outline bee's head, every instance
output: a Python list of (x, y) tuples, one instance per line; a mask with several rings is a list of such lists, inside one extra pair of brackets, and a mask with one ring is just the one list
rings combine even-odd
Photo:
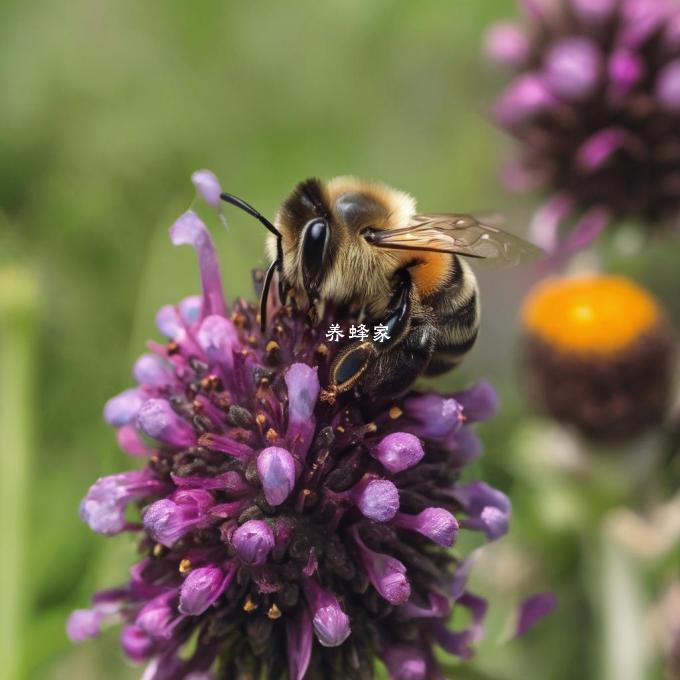
[[(313, 178), (300, 183), (284, 202), (277, 216), (276, 224), (282, 235), (283, 276), (288, 285), (304, 293), (311, 305), (331, 299), (340, 302), (365, 302), (388, 294), (392, 275), (398, 266), (399, 256), (385, 251), (380, 252), (370, 244), (369, 234), (371, 229), (383, 229), (398, 226), (408, 213), (413, 213), (412, 199), (387, 187), (368, 183), (352, 178), (340, 177), (324, 183)], [(269, 243), (270, 254), (273, 258), (276, 241), (272, 238)]]

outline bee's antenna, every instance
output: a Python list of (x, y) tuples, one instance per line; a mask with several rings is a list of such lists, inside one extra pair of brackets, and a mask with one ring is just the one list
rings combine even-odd
[(281, 237), (281, 234), (272, 223), (247, 202), (231, 194), (225, 192), (220, 194), (221, 199), (230, 204), (241, 209), (255, 218), (280, 241)]
[(266, 330), (267, 316), (267, 304), (270, 288), (274, 273), (280, 269), (282, 259), (282, 247), (281, 243), (282, 235), (275, 226), (252, 206), (244, 200), (226, 192), (222, 192), (220, 196), (222, 200), (242, 210), (255, 218), (271, 233), (277, 238), (277, 257), (271, 264), (268, 269), (264, 278), (263, 287), (260, 299), (260, 323), (263, 334)]

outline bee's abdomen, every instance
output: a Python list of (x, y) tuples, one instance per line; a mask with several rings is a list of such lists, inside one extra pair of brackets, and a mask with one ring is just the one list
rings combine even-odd
[(427, 375), (438, 375), (455, 367), (471, 349), (476, 341), (480, 320), (480, 308), (477, 284), (474, 274), (467, 264), (454, 256), (455, 261), (451, 275), (446, 285), (423, 301), (433, 309), (433, 323), (437, 330), (437, 339), (432, 358), (426, 372)]

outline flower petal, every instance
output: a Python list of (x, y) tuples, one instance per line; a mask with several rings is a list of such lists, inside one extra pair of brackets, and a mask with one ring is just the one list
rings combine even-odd
[(171, 239), (174, 245), (188, 244), (194, 247), (198, 255), (203, 291), (203, 300), (202, 317), (211, 314), (226, 316), (226, 304), (224, 298), (218, 261), (213, 242), (205, 225), (195, 212), (187, 210), (173, 225), (170, 231)]
[(278, 506), (286, 500), (294, 488), (296, 475), (295, 464), (293, 457), (287, 450), (279, 447), (268, 447), (261, 451), (257, 459), (257, 468), (267, 502), (273, 506)]
[(205, 611), (218, 599), (231, 583), (236, 572), (235, 566), (231, 565), (226, 571), (217, 566), (201, 567), (190, 571), (183, 583), (180, 590), (179, 605), (179, 611), (184, 614), (196, 616), (201, 614)]
[(300, 606), (296, 615), (287, 619), (286, 624), (287, 647), (288, 653), (289, 680), (304, 680), (310, 663), (313, 639), (311, 618), (306, 608)]
[(191, 180), (195, 187), (197, 192), (209, 206), (219, 211), (221, 208), (221, 200), (220, 195), (222, 191), (219, 181), (213, 171), (205, 170), (194, 171), (191, 176)]
[(292, 452), (296, 454), (303, 460), (306, 455), (314, 433), (315, 427), (314, 411), (320, 390), (320, 386), (316, 369), (301, 363), (294, 363), (285, 374), (285, 380), (288, 392), (288, 425), (286, 435)]
[(410, 468), (418, 464), (424, 455), (424, 450), (421, 442), (415, 435), (405, 432), (395, 432), (388, 435), (381, 440), (372, 452), (373, 456), (378, 459), (384, 468), (389, 472), (394, 474)]
[(268, 555), (274, 547), (275, 543), (274, 535), (272, 529), (266, 522), (259, 520), (249, 520), (236, 529), (232, 537), (232, 542), (238, 556), (245, 564), (252, 565), (261, 565), (265, 563)]
[(536, 593), (522, 601), (519, 611), (515, 632), (515, 636), (521, 636), (529, 630), (542, 619), (552, 613), (557, 605), (557, 597), (552, 592)]
[(190, 446), (196, 442), (196, 436), (190, 424), (175, 413), (169, 403), (164, 399), (149, 399), (142, 406), (137, 417), (138, 423), (143, 432), (150, 437), (170, 446), (181, 448)]

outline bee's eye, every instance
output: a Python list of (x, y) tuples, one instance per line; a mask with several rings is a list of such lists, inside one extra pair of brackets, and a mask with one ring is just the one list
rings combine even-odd
[(313, 282), (317, 281), (322, 271), (324, 256), (328, 234), (328, 225), (326, 221), (322, 219), (315, 219), (308, 223), (304, 231), (302, 250), (302, 258), (303, 272), (306, 278), (309, 282)]
[(370, 243), (374, 242), (375, 235), (375, 231), (373, 228), (369, 227), (365, 229), (364, 229), (361, 234), (366, 241)]

